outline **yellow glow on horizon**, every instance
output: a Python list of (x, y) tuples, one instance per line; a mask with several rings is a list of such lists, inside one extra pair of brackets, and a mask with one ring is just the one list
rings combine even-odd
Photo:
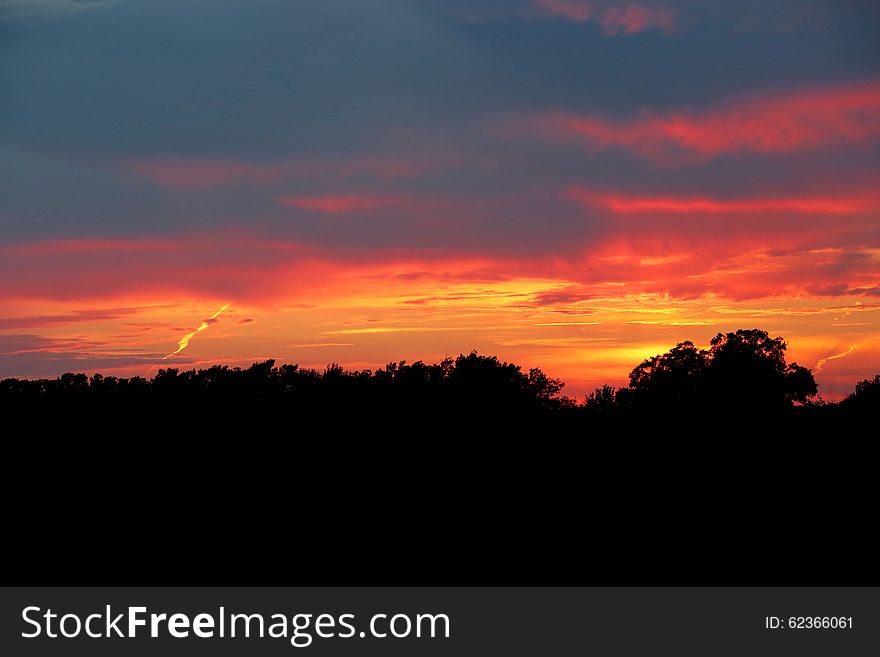
[[(376, 369), (398, 360), (434, 362), (474, 350), (529, 368), (536, 367), (567, 383), (565, 393), (579, 398), (602, 384), (626, 385), (628, 373), (639, 363), (688, 339), (704, 349), (715, 334), (743, 328), (761, 328), (788, 340), (787, 360), (809, 366), (816, 362), (816, 374), (825, 398), (837, 398), (850, 392), (855, 382), (880, 370), (880, 304), (865, 303), (864, 298), (798, 299), (793, 298), (736, 300), (712, 295), (690, 299), (640, 293), (614, 295), (604, 282), (588, 286), (573, 280), (540, 278), (481, 281), (464, 280), (404, 279), (392, 276), (387, 283), (368, 277), (325, 280), (321, 288), (306, 288), (296, 296), (286, 295), (270, 300), (252, 299), (224, 305), (194, 330), (184, 330), (185, 318), (204, 311), (214, 300), (172, 297), (160, 293), (143, 298), (91, 300), (87, 303), (30, 301), (25, 310), (29, 315), (52, 317), (71, 315), (71, 321), (48, 324), (39, 332), (60, 351), (71, 355), (63, 370), (99, 371), (120, 376), (143, 375), (146, 368), (174, 357), (180, 367), (204, 367), (218, 363), (244, 367), (265, 358), (320, 369), (334, 361), (348, 368)], [(856, 343), (859, 359), (840, 356)], [(99, 366), (80, 365), (86, 355), (103, 363)], [(171, 339), (179, 344), (173, 354), (162, 355)], [(9, 372), (13, 376), (40, 376), (46, 372)], [(209, 340), (192, 340), (211, 326)]]

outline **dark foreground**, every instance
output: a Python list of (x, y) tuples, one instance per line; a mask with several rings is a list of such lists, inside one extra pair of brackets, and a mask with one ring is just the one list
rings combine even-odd
[(635, 368), (626, 389), (604, 388), (580, 401), (564, 397), (560, 381), (473, 353), (437, 364), (393, 364), (376, 372), (347, 372), (333, 365), (321, 373), (266, 361), (244, 369), (162, 370), (151, 380), (69, 374), (53, 380), (0, 382), (0, 408), (5, 418), (9, 565), (29, 583), (328, 584), (877, 584), (875, 441), (880, 377), (860, 383), (852, 395), (836, 405), (820, 402), (810, 370), (784, 363), (784, 344), (759, 331), (723, 335), (706, 353), (685, 342)]

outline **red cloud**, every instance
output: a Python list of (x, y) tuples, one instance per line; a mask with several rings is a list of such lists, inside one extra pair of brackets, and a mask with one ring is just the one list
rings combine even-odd
[(607, 8), (599, 21), (603, 27), (606, 34), (635, 34), (653, 28), (658, 28), (668, 33), (675, 29), (676, 15), (673, 10), (666, 8), (653, 8), (635, 4), (626, 4)]
[(603, 32), (608, 35), (627, 34), (635, 34), (653, 28), (658, 28), (670, 33), (675, 28), (676, 14), (674, 10), (663, 7), (652, 7), (635, 3), (614, 4), (586, 2), (578, 0), (535, 0), (535, 6), (546, 14), (574, 22), (597, 21), (603, 28)]
[(706, 222), (690, 211), (675, 217), (675, 231), (660, 219), (647, 222), (637, 213), (622, 213), (591, 240), (573, 248), (568, 258), (554, 253), (535, 253), (530, 258), (488, 249), (468, 256), (429, 249), (345, 249), (309, 246), (239, 232), (220, 235), (183, 235), (166, 243), (145, 241), (144, 249), (130, 249), (125, 241), (112, 251), (108, 243), (87, 241), (9, 244), (2, 248), (0, 297), (8, 302), (17, 299), (102, 299), (156, 297), (225, 298), (285, 304), (300, 298), (327, 298), (331, 287), (358, 285), (368, 280), (401, 286), (420, 296), (443, 281), (482, 282), (537, 277), (585, 286), (579, 295), (605, 297), (626, 294), (660, 294), (691, 299), (707, 294), (734, 299), (846, 295), (875, 296), (880, 288), (877, 242), (862, 214), (828, 223), (822, 215), (781, 216), (769, 222), (759, 215), (732, 222)]
[(615, 147), (628, 149), (647, 157), (661, 160), (683, 155), (707, 159), (721, 154), (738, 152), (783, 153), (846, 146), (864, 147), (868, 141), (880, 138), (880, 79), (865, 82), (744, 98), (711, 110), (699, 112), (648, 113), (633, 119), (614, 119), (596, 115), (582, 115), (565, 112), (546, 113), (522, 120), (509, 121), (501, 127), (500, 133), (533, 135), (554, 142), (580, 141), (596, 150)]
[(204, 233), (182, 234), (171, 240), (143, 239), (143, 248), (131, 248), (136, 241), (62, 240), (10, 243), (0, 246), (0, 300), (20, 299), (87, 300), (120, 298), (128, 300), (145, 297), (268, 300), (286, 303), (303, 295), (320, 297), (326, 287), (372, 275), (381, 279), (406, 276), (417, 271), (432, 280), (508, 277), (505, 260), (490, 256), (466, 256), (440, 251), (408, 248), (392, 249), (352, 249), (310, 246), (269, 235), (259, 235), (242, 229)]
[(365, 212), (379, 208), (397, 204), (403, 201), (403, 197), (393, 196), (365, 195), (337, 195), (333, 196), (285, 196), (277, 199), (279, 203), (291, 207), (327, 213)]
[(569, 197), (582, 205), (604, 207), (616, 213), (662, 212), (667, 213), (763, 213), (774, 212), (812, 214), (854, 214), (877, 208), (880, 204), (880, 194), (851, 197), (836, 197), (816, 196), (771, 198), (724, 199), (692, 196), (664, 197), (598, 193), (584, 188), (574, 188), (568, 191)]

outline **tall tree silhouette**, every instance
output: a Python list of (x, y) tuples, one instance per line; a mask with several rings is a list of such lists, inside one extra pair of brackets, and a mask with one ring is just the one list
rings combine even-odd
[(680, 343), (667, 352), (645, 360), (630, 372), (628, 388), (616, 391), (607, 388), (599, 389), (587, 398), (586, 407), (592, 410), (626, 407), (643, 411), (685, 411), (703, 414), (724, 410), (746, 416), (777, 414), (797, 403), (805, 403), (818, 393), (817, 385), (810, 370), (795, 363), (787, 364), (785, 359), (786, 343), (781, 337), (771, 338), (767, 332), (759, 329), (742, 329), (735, 332), (719, 333), (711, 340), (709, 350), (699, 350), (690, 340)]
[(810, 370), (795, 363), (787, 364), (785, 359), (786, 343), (781, 337), (771, 338), (766, 331), (758, 329), (741, 329), (727, 334), (719, 333), (711, 340), (709, 354), (709, 383), (713, 393), (723, 405), (759, 412), (775, 411), (789, 406), (794, 402), (804, 402), (817, 394), (818, 388)]

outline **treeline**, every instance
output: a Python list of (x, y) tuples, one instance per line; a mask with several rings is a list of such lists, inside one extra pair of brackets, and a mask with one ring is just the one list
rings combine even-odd
[(219, 365), (199, 370), (160, 369), (152, 379), (66, 373), (56, 379), (6, 379), (0, 382), (0, 405), (8, 412), (34, 411), (36, 420), (58, 414), (75, 417), (123, 414), (148, 420), (188, 418), (197, 422), (273, 422), (275, 417), (321, 419), (329, 423), (369, 421), (387, 424), (414, 422), (428, 430), (460, 420), (513, 424), (532, 421), (621, 425), (671, 418), (730, 422), (751, 419), (813, 422), (874, 414), (880, 406), (880, 375), (858, 383), (853, 393), (839, 404), (822, 402), (811, 370), (785, 360), (786, 341), (757, 328), (716, 335), (707, 351), (683, 341), (665, 353), (646, 360), (631, 370), (628, 387), (616, 388), (605, 385), (579, 401), (564, 394), (564, 383), (534, 368), (524, 372), (520, 366), (474, 352), (434, 364), (398, 362), (377, 370), (347, 371), (335, 363), (320, 371), (267, 360), (243, 369)]

